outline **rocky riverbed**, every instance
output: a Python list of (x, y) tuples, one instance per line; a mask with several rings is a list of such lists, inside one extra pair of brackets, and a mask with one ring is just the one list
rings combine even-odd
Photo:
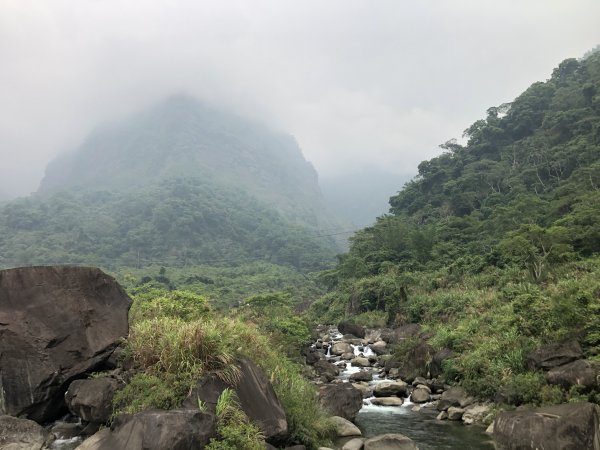
[[(278, 444), (288, 433), (287, 417), (266, 374), (249, 359), (238, 358), (241, 379), (234, 385), (227, 385), (209, 373), (202, 377), (185, 402), (178, 409), (143, 411), (132, 416), (118, 416), (109, 428), (98, 429), (107, 422), (115, 390), (122, 388), (122, 368), (116, 366), (118, 345), (127, 334), (127, 314), (131, 301), (114, 279), (94, 268), (34, 267), (0, 271), (0, 450), (70, 449), (78, 445), (80, 450), (148, 449), (153, 450), (202, 448), (215, 435), (216, 421), (213, 408), (220, 393), (227, 387), (235, 390), (245, 415), (258, 426), (267, 442)], [(336, 450), (421, 449), (491, 449), (490, 438), (479, 424), (491, 421), (491, 405), (471, 397), (459, 386), (448, 386), (441, 381), (441, 363), (454, 355), (449, 350), (433, 351), (417, 323), (390, 330), (368, 330), (343, 322), (335, 329), (324, 327), (318, 330), (320, 336), (304, 353), (307, 373), (319, 388), (320, 401), (333, 417), (337, 435)], [(542, 408), (523, 407), (496, 415), (492, 436), (499, 449), (599, 449), (600, 408), (595, 403), (577, 402)], [(549, 382), (584, 388), (595, 387), (599, 381), (596, 364), (584, 359), (578, 342), (544, 345), (527, 357), (534, 370), (545, 371)], [(410, 338), (413, 344), (402, 356), (390, 355), (390, 347)], [(303, 450), (303, 446), (287, 441), (288, 449)], [(99, 369), (103, 370), (103, 377), (89, 375)], [(198, 409), (199, 399), (207, 406), (206, 411)], [(71, 415), (55, 421), (69, 411)]]
[[(488, 449), (495, 448), (504, 450), (544, 448), (550, 450), (562, 450), (567, 448), (596, 450), (600, 441), (600, 406), (585, 402), (570, 403), (540, 408), (525, 405), (514, 411), (500, 412), (494, 418), (493, 409), (499, 405), (478, 401), (459, 386), (448, 386), (439, 377), (443, 360), (453, 356), (449, 350), (434, 352), (415, 323), (392, 330), (366, 330), (355, 325), (343, 323), (338, 328), (321, 327), (317, 330), (318, 338), (305, 353), (307, 363), (311, 366), (310, 373), (320, 390), (321, 402), (331, 413), (346, 419), (355, 425), (352, 435), (348, 435), (349, 426), (343, 427), (338, 434), (337, 449), (350, 450), (389, 448), (418, 448), (422, 450), (445, 449)], [(529, 364), (540, 370), (546, 370), (549, 380), (560, 372), (570, 373), (566, 370), (578, 362), (585, 369), (565, 381), (584, 386), (595, 383), (590, 375), (593, 365), (583, 360), (581, 350), (575, 341), (542, 346), (528, 356)], [(396, 443), (389, 447), (372, 443), (372, 439), (388, 433), (402, 433), (409, 440)], [(389, 354), (390, 347), (408, 339), (413, 339), (413, 348), (401, 357)]]
[(386, 350), (388, 343), (381, 339), (378, 331), (368, 334), (357, 328), (352, 329), (356, 334), (343, 334), (336, 328), (320, 329), (319, 338), (307, 352), (307, 361), (312, 363), (314, 381), (319, 385), (323, 403), (332, 413), (354, 422), (359, 428), (353, 432), (361, 434), (352, 436), (339, 435), (338, 448), (346, 450), (354, 448), (378, 436), (391, 433), (404, 435), (421, 449), (493, 449), (490, 437), (482, 425), (463, 426), (463, 419), (466, 424), (480, 423), (490, 419), (490, 405), (477, 402), (462, 389), (447, 386), (435, 379), (418, 376), (411, 380), (401, 380), (398, 367), (386, 367), (385, 362), (390, 360)]

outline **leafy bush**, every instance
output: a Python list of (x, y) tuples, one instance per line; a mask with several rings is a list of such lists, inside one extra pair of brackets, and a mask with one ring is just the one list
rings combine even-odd
[(267, 294), (257, 295), (248, 298), (242, 307), (238, 308), (238, 315), (244, 320), (251, 320), (259, 325), (262, 330), (271, 336), (273, 342), (276, 342), (281, 349), (291, 357), (295, 357), (299, 355), (302, 347), (306, 345), (310, 340), (311, 335), (308, 323), (305, 318), (297, 315), (292, 308), (292, 303), (289, 294), (280, 292)]
[(180, 380), (187, 381), (192, 385), (204, 374), (210, 372), (215, 373), (226, 382), (235, 383), (239, 375), (239, 371), (234, 363), (234, 353), (224, 345), (224, 333), (218, 323), (200, 321), (186, 322), (180, 319), (165, 317), (153, 319), (145, 320), (135, 324), (131, 327), (128, 342), (128, 352), (137, 367), (147, 372), (160, 376), (164, 374), (176, 374)]
[[(256, 362), (268, 375), (287, 416), (291, 440), (301, 443), (312, 449), (329, 440), (332, 429), (327, 417), (318, 402), (315, 388), (301, 374), (301, 368), (286, 357), (281, 348), (282, 342), (277, 336), (283, 336), (287, 331), (294, 341), (307, 338), (308, 329), (301, 319), (283, 315), (284, 311), (290, 311), (288, 305), (280, 309), (274, 308), (275, 313), (272, 318), (266, 309), (261, 315), (265, 320), (264, 324), (275, 327), (271, 332), (265, 332), (249, 320), (252, 314), (244, 316), (247, 312), (242, 309), (241, 315), (245, 320), (207, 315), (200, 300), (200, 311), (196, 313), (192, 306), (198, 300), (198, 296), (178, 293), (173, 296), (163, 292), (152, 291), (136, 297), (135, 301), (143, 305), (135, 316), (137, 321), (131, 324), (126, 349), (127, 356), (140, 373), (134, 376), (129, 384), (114, 402), (118, 412), (134, 412), (151, 407), (173, 407), (183, 400), (198, 379), (208, 372), (215, 373), (230, 384), (234, 385), (240, 372), (235, 363), (235, 357), (245, 356)], [(224, 440), (213, 443), (215, 449), (254, 447), (238, 447), (226, 444), (240, 439), (252, 442), (252, 426), (234, 421), (237, 425), (230, 425), (224, 428), (221, 436)], [(190, 320), (173, 317), (180, 308), (187, 319), (197, 314), (202, 318)], [(185, 301), (181, 304), (175, 300), (181, 298)], [(160, 317), (147, 318), (155, 313)], [(168, 316), (161, 315), (166, 311)]]
[(263, 450), (265, 447), (264, 438), (257, 426), (251, 423), (239, 404), (239, 401), (235, 393), (232, 389), (225, 389), (221, 394), (218, 399), (216, 407), (216, 413), (218, 420), (217, 431), (218, 435), (217, 439), (211, 439), (210, 443), (205, 447), (209, 450)]
[(353, 321), (358, 325), (369, 328), (380, 328), (386, 326), (387, 318), (387, 313), (383, 311), (370, 311), (363, 313), (359, 314), (353, 317)]
[(180, 384), (174, 376), (164, 376), (160, 377), (150, 374), (140, 372), (133, 376), (124, 389), (117, 391), (113, 401), (115, 415), (122, 414), (133, 414), (148, 409), (170, 409), (178, 406), (178, 405), (185, 395), (187, 387)]
[(134, 301), (130, 313), (130, 317), (131, 321), (136, 322), (145, 319), (149, 319), (159, 317), (166, 317), (177, 318), (186, 321), (198, 319), (206, 317), (210, 314), (211, 310), (208, 300), (204, 297), (188, 291), (182, 291), (178, 290), (167, 292), (153, 288), (142, 289), (137, 289), (137, 295), (134, 294)]

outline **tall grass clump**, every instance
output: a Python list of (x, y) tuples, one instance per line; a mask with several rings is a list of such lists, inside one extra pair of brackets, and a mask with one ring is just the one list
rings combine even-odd
[(223, 391), (218, 399), (216, 407), (216, 413), (218, 421), (217, 429), (218, 439), (212, 439), (205, 449), (209, 450), (263, 450), (265, 447), (264, 437), (258, 427), (250, 422), (240, 405), (236, 394), (234, 390), (228, 388)]
[[(266, 372), (286, 413), (291, 442), (301, 443), (314, 450), (330, 440), (332, 427), (318, 401), (315, 387), (302, 376), (301, 367), (286, 356), (284, 345), (297, 344), (307, 338), (304, 326), (300, 321), (283, 320), (283, 315), (269, 315), (266, 308), (263, 315), (277, 321), (264, 329), (252, 322), (249, 315), (243, 318), (219, 317), (203, 308), (201, 300), (198, 312), (189, 306), (198, 300), (195, 295), (158, 292), (153, 294), (144, 293), (142, 297), (134, 297), (133, 318), (126, 346), (126, 356), (137, 372), (131, 379), (125, 389), (118, 394), (115, 401), (116, 413), (135, 413), (147, 408), (172, 408), (181, 403), (202, 376), (212, 372), (233, 387), (241, 376), (235, 360), (241, 356), (249, 358)], [(236, 448), (253, 450), (257, 441), (254, 426), (243, 421), (238, 413), (225, 414), (220, 432), (221, 439), (212, 443), (211, 450), (222, 450)], [(224, 396), (223, 402), (229, 402), (232, 406), (224, 411), (236, 410), (235, 401)], [(281, 334), (289, 334), (288, 339), (281, 339)]]
[(229, 318), (223, 318), (218, 321), (227, 347), (236, 348), (238, 355), (251, 359), (266, 372), (286, 413), (291, 441), (300, 443), (311, 449), (315, 449), (332, 438), (333, 428), (331, 423), (319, 403), (316, 388), (302, 375), (301, 366), (287, 358), (278, 344), (269, 340), (256, 324)]
[(175, 406), (183, 400), (189, 391), (204, 374), (212, 372), (228, 383), (235, 384), (239, 377), (239, 370), (235, 363), (235, 358), (232, 350), (223, 345), (223, 334), (216, 322), (199, 320), (188, 322), (181, 319), (169, 317), (159, 317), (145, 320), (132, 324), (126, 348), (128, 356), (137, 372), (115, 401), (117, 412), (135, 413), (149, 407), (166, 408)]

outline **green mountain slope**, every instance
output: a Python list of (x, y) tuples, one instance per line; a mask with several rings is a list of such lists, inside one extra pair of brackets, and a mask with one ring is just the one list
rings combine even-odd
[(581, 61), (572, 59), (562, 62), (548, 81), (534, 84), (511, 103), (489, 110), (486, 119), (479, 120), (465, 131), (469, 143), (463, 146), (450, 141), (444, 145), (446, 152), (439, 157), (420, 163), (418, 176), (406, 185), (400, 193), (390, 199), (392, 215), (381, 219), (373, 226), (355, 234), (351, 251), (345, 259), (364, 262), (358, 273), (377, 274), (383, 265), (393, 262), (408, 270), (436, 269), (449, 266), (461, 270), (477, 270), (486, 265), (521, 263), (533, 269), (535, 264), (594, 254), (600, 250), (600, 234), (596, 225), (600, 219), (600, 55), (596, 53)]
[(148, 185), (164, 179), (189, 177), (207, 180), (212, 184), (224, 184), (246, 190), (261, 200), (274, 206), (288, 218), (317, 226), (332, 219), (325, 214), (316, 171), (304, 158), (296, 142), (291, 136), (270, 130), (265, 126), (213, 108), (185, 95), (177, 95), (125, 121), (98, 129), (74, 151), (58, 158), (49, 165), (38, 192), (43, 194), (66, 190), (121, 190)]
[[(340, 256), (336, 268), (323, 272), (319, 278), (330, 291), (312, 305), (312, 315), (320, 321), (333, 322), (345, 318), (376, 326), (421, 323), (433, 352), (444, 349), (455, 356), (444, 363), (445, 380), (460, 383), (476, 396), (508, 403), (549, 403), (585, 399), (598, 402), (600, 389), (548, 385), (544, 373), (529, 368), (526, 355), (542, 344), (577, 339), (589, 361), (597, 361), (600, 350), (600, 109), (600, 53), (595, 52), (581, 60), (569, 59), (562, 62), (546, 82), (535, 83), (511, 103), (487, 110), (487, 116), (467, 129), (468, 142), (464, 146), (452, 141), (444, 144), (445, 154), (420, 164), (419, 175), (390, 200), (392, 213), (352, 236), (350, 252)], [(401, 361), (415, 343), (408, 342), (396, 352)]]
[(70, 263), (92, 264), (110, 268), (125, 266), (134, 267), (151, 265), (184, 266), (203, 264), (236, 264), (257, 260), (292, 266), (302, 270), (312, 270), (327, 267), (338, 248), (330, 237), (320, 237), (322, 228), (329, 228), (335, 221), (325, 212), (314, 169), (306, 162), (292, 137), (273, 132), (262, 126), (230, 114), (211, 109), (188, 97), (178, 95), (127, 121), (98, 130), (75, 151), (50, 163), (37, 195), (9, 203), (0, 210), (0, 267), (29, 264)]

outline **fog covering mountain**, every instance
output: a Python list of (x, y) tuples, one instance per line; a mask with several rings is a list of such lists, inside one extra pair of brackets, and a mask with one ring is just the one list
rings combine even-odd
[(360, 171), (348, 174), (344, 174), (333, 177), (321, 178), (320, 184), (326, 203), (330, 210), (343, 220), (356, 227), (363, 227), (373, 224), (378, 216), (390, 212), (389, 198), (397, 193), (412, 177), (408, 175), (398, 175), (372, 167), (367, 167)]
[(169, 178), (192, 176), (241, 187), (284, 212), (288, 218), (318, 226), (320, 220), (326, 220), (317, 181), (317, 174), (312, 165), (305, 160), (293, 136), (269, 130), (266, 126), (208, 106), (186, 95), (176, 95), (124, 122), (102, 127), (94, 132), (74, 151), (57, 158), (49, 164), (38, 191), (45, 194), (67, 189), (108, 190), (138, 187)]
[(316, 171), (304, 158), (296, 142), (291, 136), (271, 130), (265, 126), (207, 106), (188, 96), (177, 95), (125, 121), (101, 127), (91, 134), (79, 147), (50, 163), (36, 195), (8, 203), (0, 212), (0, 266), (48, 263), (77, 263), (107, 266), (137, 266), (148, 264), (182, 265), (205, 263), (231, 263), (260, 259), (310, 270), (327, 266), (339, 248), (324, 231), (338, 226), (333, 216), (327, 213), (318, 185)]

